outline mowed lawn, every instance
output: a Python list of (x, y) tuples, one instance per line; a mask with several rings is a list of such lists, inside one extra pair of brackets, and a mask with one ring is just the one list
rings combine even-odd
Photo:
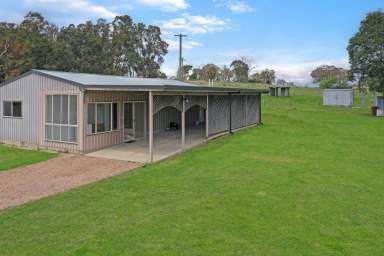
[(0, 144), (0, 172), (3, 171), (18, 167), (35, 163), (50, 159), (58, 155), (57, 154), (48, 152), (22, 149), (2, 144)]
[(49, 198), (0, 213), (0, 255), (360, 255), (381, 255), (384, 250), (384, 119), (370, 117), (368, 109), (322, 107), (319, 92), (314, 90), (294, 91), (295, 96), (288, 98), (263, 97), (263, 126), (242, 131), (234, 135), (219, 139), (169, 160)]

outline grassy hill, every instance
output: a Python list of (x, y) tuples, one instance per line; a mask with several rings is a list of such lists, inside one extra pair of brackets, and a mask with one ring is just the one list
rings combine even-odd
[(128, 173), (0, 213), (0, 255), (360, 255), (380, 255), (384, 250), (383, 230), (384, 226), (384, 149), (383, 145), (384, 119), (371, 117), (368, 109), (352, 108), (322, 107), (319, 90), (295, 89), (293, 98), (273, 98), (266, 95), (263, 99), (263, 125), (221, 138), (171, 159)]

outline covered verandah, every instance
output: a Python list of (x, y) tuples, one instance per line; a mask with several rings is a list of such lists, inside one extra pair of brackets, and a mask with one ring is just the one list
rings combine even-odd
[[(128, 143), (123, 143), (113, 146), (94, 152), (87, 154), (90, 156), (106, 158), (144, 163), (149, 162), (149, 142), (148, 138), (141, 138)], [(162, 131), (154, 134), (153, 147), (153, 157), (152, 159), (154, 162), (162, 160), (179, 153), (183, 151), (181, 147), (181, 131)], [(184, 149), (190, 149), (204, 142), (205, 140), (205, 132), (202, 126), (195, 128), (187, 129), (186, 134), (187, 134)]]
[(217, 135), (231, 132), (237, 129), (261, 123), (260, 100), (261, 92), (257, 90), (242, 90), (222, 88), (204, 88), (194, 87), (187, 90), (152, 90), (141, 92), (141, 96), (132, 104), (124, 99), (138, 92), (130, 91), (121, 92), (120, 124), (119, 139), (113, 144), (106, 145), (97, 151), (87, 154), (91, 156), (139, 162), (152, 162), (161, 160), (195, 146)]
[[(132, 108), (127, 101), (122, 102), (121, 114), (122, 130), (122, 138), (121, 143), (107, 147), (97, 151), (87, 154), (90, 156), (140, 162), (151, 162), (161, 160), (202, 143), (207, 139), (209, 135), (207, 123), (208, 113), (207, 108), (208, 94), (187, 94), (164, 92), (158, 92), (148, 91), (144, 101), (135, 101)], [(140, 111), (134, 110), (140, 108)], [(144, 106), (140, 103), (144, 102)]]

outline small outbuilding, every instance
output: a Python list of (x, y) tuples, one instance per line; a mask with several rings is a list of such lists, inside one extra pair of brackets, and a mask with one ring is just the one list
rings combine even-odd
[(349, 107), (354, 105), (354, 92), (353, 88), (350, 88), (346, 89), (327, 89), (323, 90), (323, 105), (336, 106), (345, 106)]
[(121, 159), (146, 161), (150, 162), (197, 144), (223, 133), (230, 133), (242, 128), (261, 124), (261, 94), (269, 91), (258, 89), (241, 89), (205, 87), (173, 80), (134, 78), (129, 77), (39, 70), (33, 70), (0, 85), (0, 142), (6, 142), (34, 146), (41, 148), (72, 152), (87, 153), (119, 145), (124, 145), (106, 153), (113, 157), (119, 155)]
[[(269, 94), (270, 96), (274, 96), (278, 97), (279, 95), (283, 97), (289, 97), (290, 95), (290, 87), (288, 86), (270, 86), (269, 89)], [(280, 95), (279, 92), (279, 88), (280, 90)]]

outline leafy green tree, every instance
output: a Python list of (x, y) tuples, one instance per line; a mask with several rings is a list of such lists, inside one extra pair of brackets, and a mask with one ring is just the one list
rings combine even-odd
[(212, 79), (211, 80), (217, 79), (219, 72), (219, 67), (214, 64), (206, 64), (202, 69), (203, 78), (206, 80)]
[(311, 78), (312, 76), (314, 82), (317, 83), (322, 81), (323, 80), (328, 80), (334, 78), (341, 77), (339, 76), (344, 76), (347, 74), (347, 70), (331, 65), (322, 65), (318, 67), (311, 72)]
[(158, 77), (160, 69), (160, 65), (164, 62), (164, 57), (167, 53), (168, 44), (161, 39), (161, 32), (159, 27), (151, 25), (147, 27), (144, 23), (140, 23), (135, 26), (136, 46), (136, 50), (135, 50), (138, 54), (136, 63), (133, 63), (133, 68), (136, 74), (141, 77), (145, 77), (149, 78), (154, 77)]
[(156, 77), (163, 76), (160, 71), (160, 66), (164, 61), (164, 57), (167, 53), (167, 43), (162, 40), (160, 28), (156, 26), (147, 26), (142, 23), (135, 24), (129, 16), (117, 16), (112, 23), (100, 18), (96, 23), (89, 21), (81, 24), (65, 26), (60, 29), (47, 21), (41, 14), (34, 12), (29, 12), (20, 24), (0, 23), (0, 81), (22, 74), (32, 68), (106, 74), (114, 74), (145, 77)]
[(260, 73), (256, 72), (252, 74), (251, 77), (252, 82), (258, 83), (262, 83), (264, 82), (262, 77)]
[(261, 80), (262, 78), (263, 83), (270, 84), (272, 84), (275, 80), (275, 72), (274, 70), (267, 69), (263, 70), (260, 74)]
[(323, 89), (327, 89), (332, 87), (336, 84), (337, 80), (336, 78), (331, 78), (327, 79), (323, 79), (320, 83), (320, 88)]
[(361, 22), (359, 30), (350, 40), (348, 48), (349, 58), (351, 66), (351, 71), (355, 76), (359, 76), (361, 80), (366, 82), (371, 90), (384, 93), (384, 11), (376, 11), (368, 14), (366, 18)]
[(193, 68), (193, 66), (191, 65), (183, 65), (182, 69), (183, 75), (183, 79), (186, 79), (190, 77), (189, 75), (190, 73)]
[(249, 69), (249, 65), (242, 60), (233, 60), (230, 66), (236, 79), (236, 81), (240, 82), (244, 82), (248, 81)]
[(198, 80), (202, 79), (203, 75), (202, 74), (202, 69), (198, 68), (193, 68), (192, 71), (192, 73), (189, 78), (191, 80)]
[(229, 83), (231, 80), (233, 76), (233, 73), (231, 69), (225, 65), (224, 65), (220, 72), (220, 80), (224, 82)]

